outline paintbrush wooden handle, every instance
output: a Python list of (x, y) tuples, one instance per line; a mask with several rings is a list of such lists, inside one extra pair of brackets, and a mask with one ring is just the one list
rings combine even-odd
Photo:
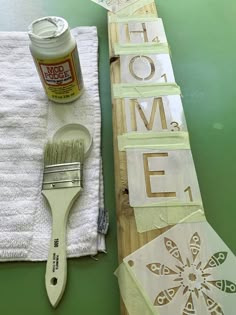
[(50, 301), (53, 307), (56, 307), (60, 300), (63, 294), (66, 285), (67, 275), (66, 245), (66, 228), (69, 211), (74, 201), (77, 197), (81, 189), (80, 187), (76, 187), (72, 188), (65, 188), (61, 189), (45, 190), (42, 192), (51, 207), (53, 224), (52, 229), (51, 241), (50, 246), (46, 269), (46, 273), (45, 278), (47, 293)]

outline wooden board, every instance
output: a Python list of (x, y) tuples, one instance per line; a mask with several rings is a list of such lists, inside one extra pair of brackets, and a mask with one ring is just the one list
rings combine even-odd
[[(115, 174), (116, 209), (117, 217), (117, 226), (118, 252), (119, 262), (121, 263), (124, 258), (162, 233), (171, 227), (163, 229), (150, 231), (143, 233), (138, 233), (136, 226), (133, 208), (129, 204), (129, 196), (127, 176), (126, 153), (118, 151), (117, 136), (126, 132), (124, 110), (124, 101), (121, 99), (112, 99), (113, 124), (113, 134), (114, 152)], [(112, 47), (114, 43), (117, 43), (118, 39), (118, 23), (110, 23), (109, 27), (110, 68), (111, 76), (111, 86), (115, 83), (121, 83), (120, 76), (120, 65), (119, 56), (114, 56), (112, 53)], [(133, 16), (137, 15), (140, 16), (157, 15), (156, 5), (152, 3), (136, 11)], [(124, 315), (129, 314), (122, 302), (121, 309), (121, 314)], [(113, 14), (109, 13), (110, 17)]]

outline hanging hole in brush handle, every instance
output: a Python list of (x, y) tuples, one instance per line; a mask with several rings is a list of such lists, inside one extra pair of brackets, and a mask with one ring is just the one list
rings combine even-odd
[(51, 280), (51, 283), (53, 286), (57, 284), (57, 278), (53, 277)]

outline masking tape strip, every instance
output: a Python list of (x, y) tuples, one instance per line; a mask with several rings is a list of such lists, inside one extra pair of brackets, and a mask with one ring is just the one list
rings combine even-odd
[(144, 84), (113, 84), (113, 97), (116, 98), (125, 98), (134, 97), (141, 98), (154, 97), (158, 97), (172, 95), (181, 95), (181, 91), (179, 86), (175, 83), (148, 83)]
[(115, 274), (118, 280), (121, 296), (129, 314), (130, 315), (147, 315), (160, 314), (155, 310), (154, 310), (152, 305), (145, 293), (140, 287), (135, 279), (129, 270), (123, 261), (117, 269), (114, 274)]
[[(153, 203), (142, 205), (137, 206), (137, 208), (148, 208), (153, 207), (151, 208), (158, 207), (186, 207), (197, 206), (199, 208), (203, 209), (203, 206), (201, 202), (196, 202), (198, 201), (192, 202), (193, 201), (186, 202), (178, 201), (177, 199), (173, 201), (167, 201), (155, 203)], [(136, 207), (134, 204), (133, 207)]]
[(134, 208), (135, 219), (136, 221), (137, 231), (140, 233), (163, 228), (167, 226), (185, 222), (199, 222), (206, 221), (206, 218), (204, 212), (200, 207), (196, 205), (190, 207), (188, 206), (160, 207)]
[(117, 12), (116, 13), (117, 16), (122, 16), (122, 17), (131, 15), (138, 10), (145, 6), (150, 4), (154, 4), (155, 3), (154, 0), (139, 0), (134, 3), (129, 5), (122, 9)]
[(161, 43), (149, 42), (151, 43), (135, 44), (131, 44), (133, 43), (127, 44), (121, 44), (115, 43), (113, 47), (114, 47), (114, 51), (115, 55), (137, 55), (137, 52), (139, 55), (146, 54), (168, 54), (170, 53), (168, 44), (166, 43)]
[(128, 133), (118, 136), (118, 147), (119, 151), (125, 151), (126, 149), (139, 148), (159, 149), (172, 150), (186, 150), (190, 149), (189, 136), (187, 132), (181, 132), (165, 132), (161, 133), (155, 132), (149, 132), (145, 133), (137, 132)]
[(108, 22), (111, 23), (121, 23), (138, 22), (152, 22), (160, 20), (162, 20), (161, 18), (157, 18), (157, 16), (158, 15), (154, 14), (139, 16), (131, 16), (127, 18), (127, 17), (118, 16), (114, 14), (110, 14), (108, 17)]
[(207, 221), (204, 210), (200, 209), (190, 214), (184, 218), (179, 221), (178, 224), (185, 223), (202, 222)]

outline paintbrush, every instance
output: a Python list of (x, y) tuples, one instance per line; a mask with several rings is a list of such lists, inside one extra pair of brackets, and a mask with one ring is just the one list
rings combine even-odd
[(83, 180), (82, 175), (82, 169), (84, 157), (84, 144), (83, 140), (71, 140), (73, 141), (51, 142), (46, 144), (44, 156), (44, 172), (42, 189), (42, 193), (48, 202), (50, 206), (52, 214), (52, 232), (49, 253), (47, 262), (45, 279), (47, 292), (49, 299), (53, 307), (56, 307), (62, 296), (65, 288), (67, 276), (66, 243), (66, 229), (68, 214), (74, 202), (82, 189), (82, 184)]

